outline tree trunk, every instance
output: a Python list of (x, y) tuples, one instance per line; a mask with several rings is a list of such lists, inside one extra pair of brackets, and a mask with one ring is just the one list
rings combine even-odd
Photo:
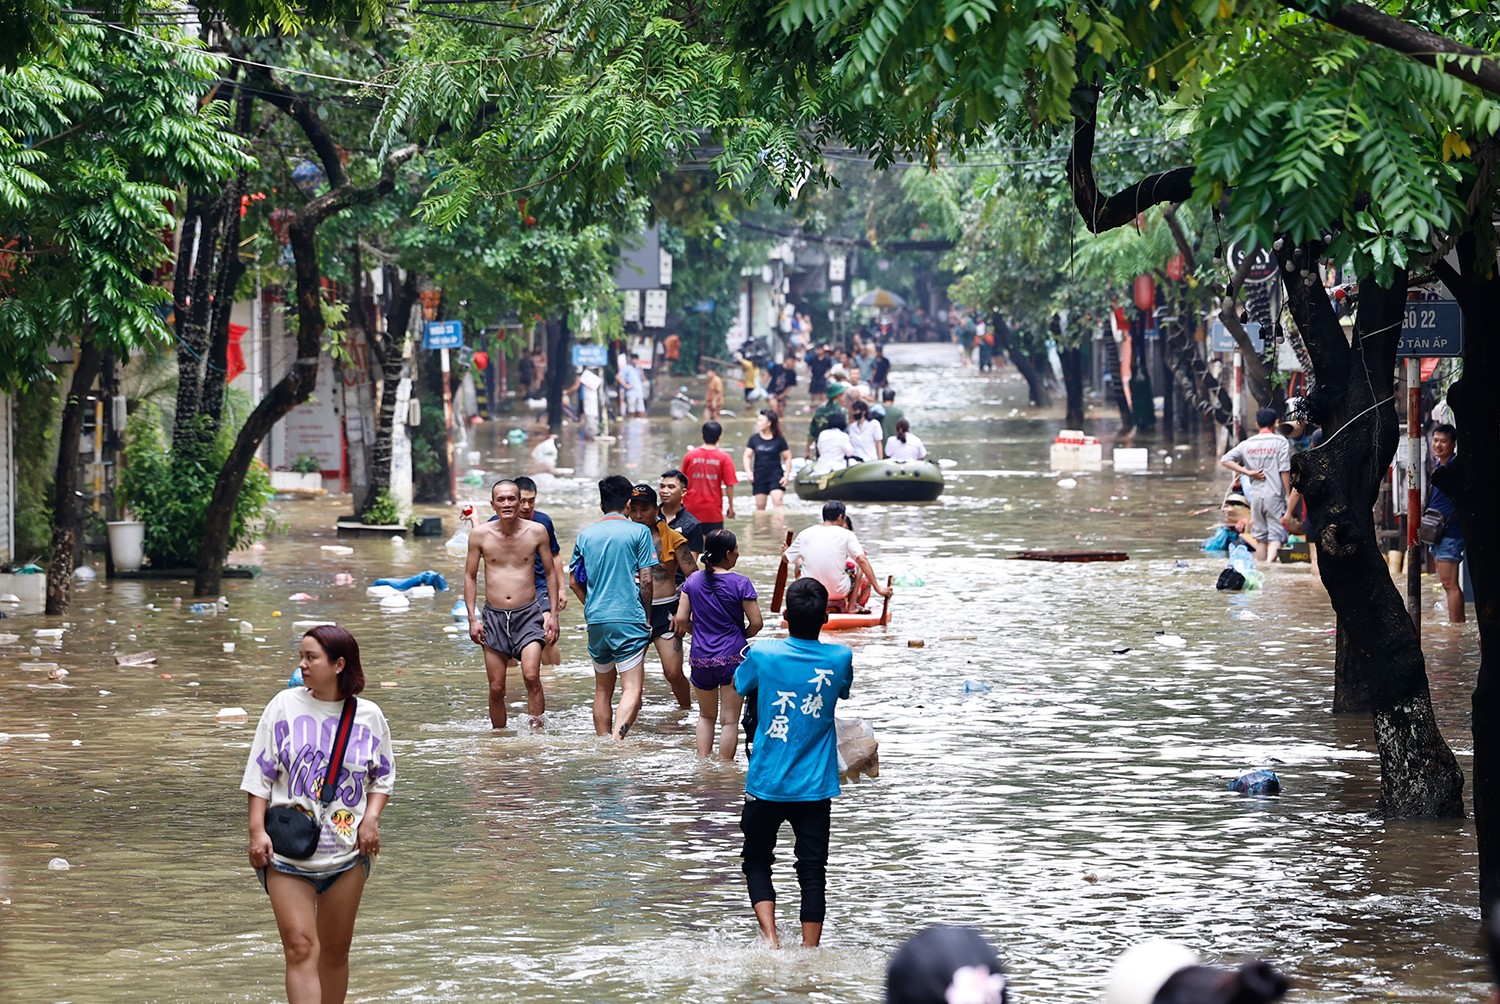
[[(1462, 377), (1449, 389), (1448, 400), (1460, 432), (1458, 456), (1453, 464), (1434, 475), (1433, 482), (1455, 502), (1465, 541), (1465, 554), (1472, 583), (1480, 642), (1478, 673), (1472, 698), (1473, 774), (1473, 804), (1478, 843), (1481, 908), (1488, 914), (1500, 898), (1500, 661), (1500, 529), (1492, 516), (1500, 463), (1500, 393), (1500, 350), (1488, 328), (1500, 313), (1500, 278), (1495, 277), (1495, 261), (1478, 262), (1476, 241), (1466, 236), (1457, 244), (1461, 274), (1454, 277), (1446, 266), (1438, 269), (1462, 306), (1464, 321), (1464, 364)], [(1487, 227), (1487, 219), (1474, 224)]]
[(178, 379), (173, 434), (173, 447), (197, 439), (201, 432), (198, 416), (204, 411), (204, 385), (211, 329), (214, 280), (218, 267), (228, 190), (235, 188), (232, 181), (227, 183), (224, 191), (212, 194), (191, 194), (188, 200), (174, 281), (175, 325), (177, 341)]
[(1336, 618), (1335, 641), (1333, 713), (1370, 713), (1372, 709), (1368, 685), (1369, 670), (1360, 660), (1360, 650), (1351, 643), (1348, 631), (1341, 618)]
[(234, 506), (261, 442), (283, 416), (310, 397), (315, 388), (325, 324), (322, 309), (322, 296), (315, 224), (301, 215), (290, 226), (290, 241), (295, 258), (298, 328), (296, 356), (287, 373), (256, 406), (240, 431), (215, 484), (197, 556), (194, 595), (200, 597), (218, 594), (229, 550)]
[(1082, 429), (1085, 419), (1083, 377), (1083, 353), (1079, 347), (1063, 348), (1060, 353), (1063, 371), (1063, 377), (1066, 395), (1066, 410), (1065, 423), (1069, 429)]
[(1404, 308), (1408, 275), (1398, 270), (1390, 287), (1380, 287), (1372, 277), (1361, 277), (1357, 331), (1351, 348), (1314, 270), (1298, 271), (1302, 264), (1316, 261), (1321, 248), (1286, 248), (1280, 254), (1292, 313), (1303, 335), (1318, 374), (1318, 386), (1307, 400), (1311, 417), (1329, 431), (1319, 448), (1293, 456), (1291, 481), (1307, 499), (1310, 535), (1318, 545), (1320, 573), (1335, 611), (1348, 630), (1355, 657), (1365, 668), (1381, 764), (1381, 809), (1387, 817), (1461, 817), (1463, 774), (1435, 722), (1422, 653), (1413, 624), (1377, 545), (1372, 509), (1398, 439), (1398, 420), (1393, 406), (1395, 354)]
[(996, 350), (1004, 350), (1028, 384), (1029, 399), (1032, 406), (1044, 408), (1051, 406), (1051, 398), (1044, 375), (1033, 363), (1031, 359), (1021, 346), (1006, 322), (997, 315), (992, 318), (992, 325), (996, 338)]
[(554, 435), (562, 432), (563, 414), (563, 395), (567, 387), (571, 386), (573, 369), (570, 358), (571, 350), (571, 333), (566, 317), (547, 322), (547, 365), (546, 380), (549, 428)]
[(419, 276), (412, 270), (398, 286), (385, 320), (385, 330), (379, 338), (379, 352), (377, 356), (381, 366), (382, 387), (375, 441), (372, 447), (369, 489), (359, 508), (361, 513), (369, 508), (382, 490), (389, 490), (392, 465), (392, 434), (395, 421), (406, 419), (395, 414), (397, 391), (405, 366), (405, 353), (413, 309), (418, 300)]
[(47, 577), (45, 611), (49, 616), (66, 614), (70, 602), (71, 584), (82, 517), (80, 495), (79, 444), (83, 429), (90, 391), (101, 371), (102, 355), (90, 335), (85, 333), (68, 393), (63, 405), (53, 500), (53, 528)]

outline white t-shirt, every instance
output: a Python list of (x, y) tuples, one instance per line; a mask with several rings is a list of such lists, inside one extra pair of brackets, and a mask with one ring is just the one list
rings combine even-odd
[[(267, 705), (259, 721), (240, 789), (269, 801), (271, 807), (296, 806), (316, 817), (322, 807), (317, 797), (324, 777), (344, 703), (318, 701), (306, 686), (282, 690)], [(372, 701), (358, 697), (354, 722), (338, 781), (338, 791), (327, 810), (317, 850), (311, 859), (289, 859), (276, 854), (277, 860), (308, 872), (335, 871), (358, 857), (356, 838), (371, 792), (389, 795), (395, 782), (394, 758), (388, 725), (381, 709)]]
[(904, 443), (894, 435), (886, 441), (885, 452), (887, 459), (896, 460), (922, 460), (928, 455), (923, 443), (914, 433), (908, 432)]
[(1259, 480), (1244, 476), (1239, 478), (1250, 494), (1268, 498), (1284, 498), (1281, 474), (1290, 470), (1290, 444), (1286, 438), (1276, 433), (1257, 433), (1227, 452), (1221, 459), (1236, 463), (1253, 471), (1264, 471), (1267, 477)]
[(848, 429), (849, 437), (853, 445), (854, 453), (866, 461), (878, 460), (880, 456), (878, 449), (883, 436), (883, 431), (879, 422), (868, 418), (864, 423), (850, 423)]
[(842, 527), (824, 523), (811, 526), (799, 533), (785, 552), (786, 561), (792, 566), (800, 556), (804, 573), (820, 582), (827, 588), (830, 599), (843, 599), (850, 593), (851, 579), (848, 569), (849, 564), (866, 553), (854, 533)]
[(844, 468), (847, 459), (856, 455), (850, 437), (844, 430), (829, 428), (819, 433), (816, 443), (817, 460), (814, 469), (814, 473), (826, 473)]

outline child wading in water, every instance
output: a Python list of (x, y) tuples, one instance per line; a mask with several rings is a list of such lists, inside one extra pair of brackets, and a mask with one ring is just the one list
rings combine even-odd
[(738, 559), (737, 539), (731, 531), (716, 528), (706, 535), (702, 560), (705, 567), (689, 576), (683, 584), (675, 628), (680, 635), (691, 633), (690, 676), (699, 707), (696, 729), (697, 753), (705, 758), (713, 754), (716, 725), (719, 733), (719, 755), (726, 761), (734, 761), (738, 739), (738, 726), (743, 700), (731, 685), (749, 639), (761, 630), (763, 623), (754, 586), (746, 576), (731, 571)]

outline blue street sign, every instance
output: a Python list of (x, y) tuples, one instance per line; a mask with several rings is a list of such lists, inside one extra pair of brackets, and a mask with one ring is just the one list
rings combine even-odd
[[(1240, 345), (1222, 322), (1215, 322), (1209, 330), (1210, 351), (1219, 352), (1228, 352), (1238, 350)], [(1260, 337), (1261, 325), (1253, 321), (1245, 323), (1244, 328), (1258, 354), (1264, 352), (1264, 340)]]
[(1462, 354), (1461, 310), (1455, 301), (1407, 301), (1400, 340), (1397, 350), (1397, 357), (1456, 357)]
[(453, 320), (452, 321), (428, 322), (424, 323), (422, 348), (427, 349), (455, 349), (463, 346), (463, 327), (461, 321)]
[(572, 348), (572, 362), (575, 367), (604, 367), (608, 365), (608, 347), (602, 344), (592, 343), (574, 344)]

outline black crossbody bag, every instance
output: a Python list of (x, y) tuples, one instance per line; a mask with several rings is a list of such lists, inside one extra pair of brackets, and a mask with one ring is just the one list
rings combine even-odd
[(319, 790), (319, 809), (316, 817), (295, 806), (268, 808), (265, 814), (264, 827), (277, 854), (295, 860), (307, 860), (316, 853), (321, 833), (323, 820), (336, 793), (338, 777), (352, 731), (357, 699), (352, 695), (346, 698), (337, 729), (327, 771)]

